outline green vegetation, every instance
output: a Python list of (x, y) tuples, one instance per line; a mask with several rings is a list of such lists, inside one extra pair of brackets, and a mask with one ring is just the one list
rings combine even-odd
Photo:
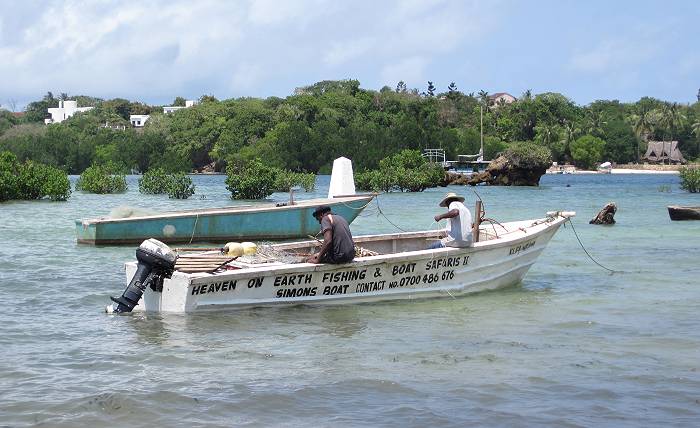
[(576, 164), (580, 167), (586, 169), (591, 169), (601, 162), (604, 151), (605, 150), (606, 142), (599, 138), (590, 135), (586, 135), (579, 138), (571, 143), (571, 154)]
[(679, 169), (680, 174), (681, 184), (681, 188), (691, 193), (696, 193), (700, 192), (700, 167), (683, 167)]
[(122, 193), (127, 190), (126, 178), (124, 174), (116, 173), (113, 167), (98, 165), (92, 165), (86, 169), (80, 176), (76, 183), (76, 189), (84, 192), (100, 194)]
[(232, 195), (232, 199), (261, 199), (271, 195), (274, 191), (274, 187), (277, 173), (275, 168), (263, 165), (263, 163), (256, 159), (244, 165), (238, 165), (232, 164), (228, 166), (226, 183), (228, 189)]
[(191, 178), (184, 173), (180, 172), (168, 176), (169, 178), (166, 189), (166, 192), (171, 199), (186, 199), (193, 195), (195, 191), (195, 187), (192, 182)]
[(502, 154), (508, 159), (513, 167), (525, 169), (547, 169), (552, 163), (552, 155), (550, 150), (546, 148), (530, 142), (517, 142), (508, 147)]
[[(187, 172), (210, 165), (222, 172), (230, 164), (245, 164), (259, 158), (267, 166), (299, 172), (330, 171), (332, 160), (340, 156), (352, 158), (356, 171), (379, 169), (379, 161), (407, 149), (443, 148), (450, 160), (461, 154), (477, 154), (480, 146), (480, 112), (483, 108), (485, 155), (488, 160), (518, 141), (528, 141), (550, 150), (555, 162), (573, 161), (589, 167), (593, 160), (625, 163), (635, 161), (646, 148), (646, 140), (677, 140), (685, 158), (692, 159), (700, 156), (700, 102), (687, 106), (646, 97), (634, 103), (602, 100), (581, 107), (559, 93), (533, 94), (527, 90), (515, 103), (494, 105), (486, 92), (462, 93), (454, 82), (446, 88), (439, 88), (431, 82), (424, 90), (410, 89), (401, 81), (394, 89), (387, 86), (378, 91), (362, 89), (357, 80), (321, 81), (299, 89), (286, 98), (271, 97), (264, 99), (246, 98), (219, 100), (211, 96), (203, 96), (197, 105), (166, 115), (157, 107), (122, 99), (102, 100), (85, 96), (47, 95), (27, 106), (25, 115), (20, 119), (0, 110), (0, 150), (12, 151), (21, 162), (29, 160), (54, 166), (73, 174), (79, 174), (92, 164), (113, 164), (123, 171), (146, 171), (160, 167), (166, 172)], [(79, 106), (96, 106), (92, 111), (78, 114), (59, 124), (43, 125), (47, 107), (57, 106), (59, 98), (77, 99)], [(152, 114), (143, 129), (130, 128), (129, 114)], [(581, 144), (595, 144), (592, 149)], [(183, 104), (179, 96), (174, 103)], [(606, 142), (601, 150), (599, 140)]]
[(70, 183), (66, 173), (56, 168), (31, 161), (19, 163), (15, 155), (9, 152), (0, 152), (0, 202), (11, 200), (35, 200), (47, 197), (53, 201), (66, 201), (71, 193)]
[(286, 192), (298, 185), (308, 192), (314, 190), (316, 176), (312, 173), (300, 173), (264, 165), (258, 158), (247, 162), (240, 161), (232, 164), (227, 168), (227, 188), (232, 194), (232, 199), (261, 199), (270, 195), (274, 192)]
[(140, 193), (149, 194), (163, 194), (167, 193), (167, 188), (169, 177), (162, 168), (154, 168), (142, 174), (144, 175), (138, 180), (139, 190)]
[(362, 172), (356, 175), (356, 182), (359, 189), (365, 190), (391, 192), (397, 190), (403, 192), (418, 192), (430, 187), (436, 187), (444, 181), (444, 171), (441, 166), (427, 161), (418, 150), (404, 150), (394, 155), (383, 159), (379, 162), (379, 169)]
[(287, 170), (277, 169), (275, 170), (276, 175), (273, 190), (275, 192), (286, 192), (296, 186), (300, 186), (307, 192), (314, 191), (316, 176), (312, 173), (299, 173)]
[(155, 168), (144, 173), (143, 177), (138, 180), (140, 193), (151, 194), (168, 194), (171, 199), (186, 199), (193, 195), (195, 191), (195, 187), (192, 182), (191, 178), (182, 172), (171, 174), (166, 173), (162, 168)]

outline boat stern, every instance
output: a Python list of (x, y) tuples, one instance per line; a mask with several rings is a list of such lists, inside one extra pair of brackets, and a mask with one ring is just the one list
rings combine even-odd
[[(190, 275), (177, 271), (175, 271), (170, 278), (164, 279), (163, 283), (162, 290), (154, 290), (149, 287), (145, 291), (142, 297), (132, 311), (149, 312), (169, 312), (180, 313), (187, 312), (187, 299), (190, 279)], [(125, 262), (126, 284), (130, 283), (137, 270), (137, 262)]]

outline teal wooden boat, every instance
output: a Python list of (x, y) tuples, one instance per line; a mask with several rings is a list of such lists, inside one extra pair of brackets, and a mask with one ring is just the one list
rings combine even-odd
[(319, 224), (311, 214), (318, 205), (329, 205), (333, 212), (339, 214), (351, 223), (370, 202), (375, 195), (360, 195), (321, 199), (303, 200), (281, 206), (270, 204), (263, 204), (251, 206), (214, 208), (172, 212), (154, 215), (123, 218), (101, 218), (76, 220), (76, 234), (78, 243), (98, 245), (121, 244), (135, 244), (149, 238), (155, 238), (163, 242), (172, 243), (246, 241), (272, 239), (287, 239), (304, 238), (319, 232)]

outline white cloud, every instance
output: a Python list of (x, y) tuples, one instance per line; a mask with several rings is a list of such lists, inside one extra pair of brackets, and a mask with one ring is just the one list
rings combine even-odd
[[(437, 56), (448, 55), (486, 30), (483, 22), (488, 21), (492, 6), (456, 1), (337, 2), (329, 0), (251, 0), (247, 2), (223, 2), (215, 0), (181, 1), (156, 0), (138, 3), (115, 1), (83, 2), (57, 1), (42, 3), (16, 4), (22, 11), (13, 22), (12, 32), (0, 21), (0, 93), (29, 102), (48, 91), (145, 100), (171, 100), (174, 95), (193, 97), (209, 92), (220, 98), (247, 95), (260, 95), (263, 90), (281, 95), (290, 94), (294, 87), (312, 83), (315, 76), (358, 77), (364, 82), (382, 77), (386, 82), (423, 80), (425, 70)], [(271, 87), (270, 82), (282, 82), (290, 87)]]
[(382, 68), (381, 73), (382, 79), (384, 82), (391, 83), (403, 80), (409, 87), (418, 86), (422, 87), (426, 79), (425, 69), (428, 64), (428, 59), (421, 57), (416, 56), (404, 58), (394, 63), (386, 65)]
[(590, 49), (573, 54), (570, 59), (568, 66), (570, 70), (588, 73), (605, 73), (636, 66), (650, 60), (656, 55), (659, 50), (659, 45), (649, 38), (643, 37), (635, 40), (615, 39), (604, 40), (597, 45)]

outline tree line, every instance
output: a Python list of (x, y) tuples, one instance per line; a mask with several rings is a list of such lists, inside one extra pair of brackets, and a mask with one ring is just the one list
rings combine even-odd
[[(301, 172), (328, 173), (334, 159), (340, 156), (351, 158), (358, 171), (378, 168), (381, 160), (408, 149), (443, 148), (448, 158), (479, 153), (482, 114), (486, 158), (490, 159), (514, 143), (532, 142), (551, 151), (554, 160), (589, 167), (600, 161), (623, 163), (636, 162), (646, 149), (646, 140), (676, 140), (687, 159), (700, 156), (700, 102), (688, 105), (645, 97), (634, 103), (624, 103), (614, 100), (600, 100), (581, 107), (560, 93), (533, 94), (526, 90), (514, 103), (494, 102), (486, 91), (463, 93), (453, 81), (442, 93), (429, 81), (425, 92), (408, 88), (404, 82), (376, 91), (361, 88), (358, 80), (321, 81), (298, 89), (288, 97), (217, 99), (209, 94), (201, 97), (197, 105), (168, 114), (162, 114), (162, 108), (120, 98), (107, 100), (86, 96), (53, 95), (50, 91), (43, 98), (28, 105), (22, 118), (0, 109), (0, 150), (12, 151), (19, 161), (31, 160), (60, 168), (71, 174), (79, 174), (91, 165), (116, 165), (126, 172), (161, 168), (167, 172), (190, 171), (208, 166), (222, 172), (229, 166), (243, 166), (256, 159), (272, 167)], [(58, 106), (59, 99), (76, 99), (79, 106), (96, 106), (93, 110), (78, 114), (62, 123), (43, 125), (48, 108)], [(144, 128), (131, 128), (129, 121), (130, 114), (151, 114)], [(185, 101), (179, 96), (172, 104), (181, 106)]]

